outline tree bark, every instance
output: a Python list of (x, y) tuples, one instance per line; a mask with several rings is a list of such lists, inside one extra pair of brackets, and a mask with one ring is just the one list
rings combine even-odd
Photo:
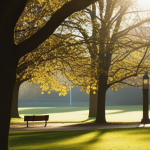
[[(14, 86), (16, 78), (16, 74), (17, 64), (18, 62), (14, 55), (11, 56), (9, 48), (6, 45), (4, 50), (3, 48), (4, 48), (0, 43), (0, 68), (1, 72), (0, 76), (1, 78), (0, 82), (1, 88), (1, 99), (0, 112), (2, 119), (1, 117), (2, 122), (0, 125), (1, 132), (0, 133), (0, 138), (1, 140), (0, 145), (0, 149), (3, 150), (7, 150), (8, 148), (8, 137), (9, 133), (10, 117), (12, 101), (13, 91)], [(15, 48), (13, 48), (10, 50), (15, 52)], [(12, 46), (10, 45), (9, 45), (10, 47)], [(6, 49), (7, 48), (9, 49)]]
[(1, 71), (0, 76), (1, 96), (0, 113), (2, 118), (0, 119), (2, 120), (0, 126), (0, 140), (1, 138), (0, 145), (0, 149), (3, 150), (8, 150), (8, 140), (9, 134), (10, 118), (12, 101), (14, 85), (16, 80), (16, 71), (18, 63), (19, 58), (17, 52), (17, 47), (14, 43), (14, 30), (16, 23), (24, 8), (27, 0), (21, 0), (23, 1), (15, 0), (16, 1), (7, 0), (7, 1), (3, 7), (2, 12), (0, 15), (0, 69)]
[(93, 94), (92, 88), (90, 91), (90, 95), (89, 106), (89, 117), (96, 117), (97, 113), (97, 103), (98, 95), (98, 91), (96, 91), (96, 94)]
[(11, 118), (20, 118), (18, 110), (18, 103), (19, 89), (22, 82), (18, 80), (16, 80), (14, 88), (13, 96), (11, 110)]
[(107, 85), (107, 78), (108, 78), (106, 74), (101, 74), (99, 78), (98, 86), (99, 84), (98, 93), (97, 108), (96, 124), (97, 123), (106, 123), (105, 114), (105, 101), (106, 97)]

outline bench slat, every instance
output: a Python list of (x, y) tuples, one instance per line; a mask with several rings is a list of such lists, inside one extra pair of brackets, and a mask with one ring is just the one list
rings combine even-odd
[(24, 121), (43, 121), (44, 120), (48, 121), (49, 117), (49, 115), (46, 115), (42, 116), (24, 116)]

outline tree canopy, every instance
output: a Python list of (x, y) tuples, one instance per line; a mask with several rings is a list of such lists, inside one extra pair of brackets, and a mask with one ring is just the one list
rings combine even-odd
[[(87, 51), (86, 55), (91, 57), (90, 60), (90, 68), (86, 68), (85, 71), (89, 73), (86, 80), (83, 83), (83, 90), (85, 90), (89, 93), (92, 88), (95, 94), (96, 90), (99, 92), (102, 87), (103, 91), (100, 95), (98, 101), (105, 101), (105, 98), (103, 100), (100, 96), (103, 92), (104, 96), (106, 92), (109, 87), (116, 90), (118, 86), (129, 85), (139, 86), (140, 83), (132, 78), (133, 77), (141, 76), (144, 72), (149, 70), (149, 56), (150, 51), (149, 46), (149, 39), (145, 33), (147, 33), (149, 26), (150, 19), (149, 18), (149, 11), (144, 10), (136, 4), (136, 1), (127, 1), (117, 0), (115, 1), (112, 0), (108, 1), (99, 1), (91, 6), (80, 12), (75, 13), (62, 23), (62, 28), (66, 28), (65, 32), (68, 34), (72, 34), (79, 39), (76, 44), (82, 44)], [(76, 78), (76, 80), (69, 79), (74, 83), (81, 82), (81, 78)], [(104, 110), (105, 106), (103, 104), (103, 108), (98, 106), (98, 109)], [(103, 112), (98, 112), (98, 116), (101, 114), (106, 114)], [(103, 116), (103, 121), (105, 120)]]

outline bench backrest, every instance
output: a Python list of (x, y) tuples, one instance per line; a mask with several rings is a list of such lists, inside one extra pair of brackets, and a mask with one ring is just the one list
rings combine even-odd
[(44, 120), (48, 121), (49, 117), (49, 115), (41, 115), (37, 116), (33, 115), (34, 116), (24, 116), (24, 121), (43, 121)]

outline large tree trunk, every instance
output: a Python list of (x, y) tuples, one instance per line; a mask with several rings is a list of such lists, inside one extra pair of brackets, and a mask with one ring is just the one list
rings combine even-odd
[(92, 88), (90, 91), (90, 95), (89, 99), (90, 97), (89, 104), (89, 117), (96, 117), (97, 111), (97, 103), (98, 95), (98, 91), (96, 91), (96, 94), (93, 94)]
[(106, 123), (105, 114), (105, 101), (106, 97), (107, 85), (107, 78), (106, 74), (101, 74), (99, 78), (98, 86), (99, 84), (98, 93), (97, 108), (96, 124), (97, 123)]
[(10, 121), (11, 109), (13, 94), (14, 86), (16, 79), (16, 71), (18, 63), (19, 58), (17, 46), (14, 43), (14, 29), (17, 21), (25, 7), (27, 0), (21, 0), (23, 1), (17, 0), (14, 1), (10, 0), (3, 0), (2, 5), (0, 5), (1, 10), (0, 11), (0, 61), (0, 72), (1, 70), (0, 77), (0, 84), (1, 88), (0, 93), (1, 98), (0, 111), (1, 116), (0, 131), (0, 149), (3, 150), (7, 150), (8, 148), (8, 140)]
[(18, 110), (18, 103), (19, 89), (22, 82), (18, 80), (16, 80), (14, 88), (13, 96), (11, 110), (11, 118), (20, 118)]
[[(15, 60), (15, 56), (11, 56), (10, 53), (11, 52), (7, 49), (8, 47), (2, 51), (1, 46), (0, 44), (0, 66), (1, 74), (0, 72), (1, 79), (0, 77), (1, 83), (0, 81), (1, 89), (1, 96), (0, 113), (2, 118), (1, 119), (0, 130), (1, 128), (0, 137), (1, 140), (0, 145), (0, 149), (3, 150), (7, 150), (8, 148), (8, 137), (9, 133), (10, 117), (12, 101), (13, 94), (13, 90), (16, 78), (16, 74), (17, 62), (18, 62), (16, 58)], [(10, 50), (14, 51), (14, 49), (12, 49)]]

